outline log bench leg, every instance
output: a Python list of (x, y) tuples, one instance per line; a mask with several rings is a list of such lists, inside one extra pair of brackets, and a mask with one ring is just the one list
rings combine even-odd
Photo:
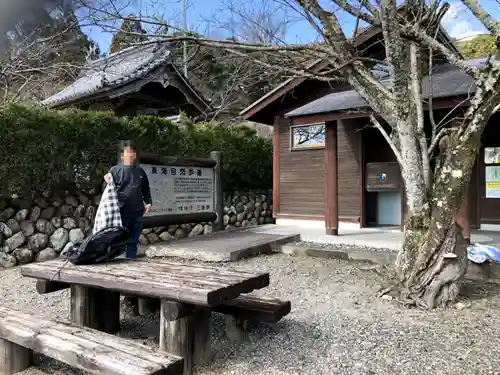
[(120, 293), (96, 288), (91, 288), (79, 285), (71, 285), (71, 319), (74, 323), (108, 333), (113, 333), (120, 330)]
[(138, 315), (143, 316), (154, 313), (158, 310), (160, 309), (160, 300), (151, 298), (138, 297)]
[(211, 310), (207, 309), (205, 310), (201, 310), (196, 313), (195, 316), (197, 326), (196, 326), (194, 334), (193, 347), (193, 359), (195, 365), (203, 365), (211, 362), (212, 356), (211, 345), (212, 337)]
[(0, 338), (0, 375), (11, 375), (24, 370), (31, 366), (33, 357), (33, 352), (29, 349), (8, 341)]
[(123, 302), (126, 306), (131, 308), (132, 312), (132, 316), (136, 317), (139, 316), (140, 316), (139, 311), (138, 301), (138, 297), (134, 296), (127, 295), (123, 295), (124, 299)]
[(225, 329), (226, 335), (229, 341), (233, 343), (242, 341), (246, 340), (247, 336), (248, 321), (231, 315), (225, 315)]
[(179, 303), (174, 301), (162, 300), (161, 305), (160, 330), (160, 350), (173, 354), (178, 355), (184, 358), (184, 375), (188, 375), (192, 374), (193, 365), (199, 365), (207, 363), (211, 358), (211, 310), (196, 310), (193, 306)]

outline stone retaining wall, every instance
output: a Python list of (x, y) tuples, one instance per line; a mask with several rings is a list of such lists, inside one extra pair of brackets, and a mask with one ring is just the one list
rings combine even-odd
[[(56, 258), (65, 249), (76, 243), (80, 243), (85, 237), (91, 233), (94, 219), (100, 199), (100, 195), (94, 196), (82, 194), (71, 195), (67, 194), (63, 197), (55, 196), (46, 193), (32, 201), (23, 200), (17, 198), (0, 202), (0, 268), (9, 268), (16, 265)], [(263, 192), (233, 192), (224, 195), (224, 210), (225, 214), (223, 218), (225, 229), (274, 223), (272, 216), (272, 191)], [(194, 223), (144, 229), (139, 242), (144, 245), (210, 233), (212, 229), (211, 223)]]

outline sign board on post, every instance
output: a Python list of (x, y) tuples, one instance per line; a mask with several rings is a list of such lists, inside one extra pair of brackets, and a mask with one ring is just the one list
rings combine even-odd
[(171, 215), (202, 213), (212, 212), (215, 210), (214, 203), (214, 168), (193, 167), (141, 164), (147, 175), (150, 185), (153, 204), (151, 210), (146, 216)]
[(161, 227), (174, 224), (197, 223), (210, 222), (214, 223), (213, 230), (218, 230), (218, 217), (223, 217), (221, 171), (221, 152), (212, 152), (209, 158), (187, 157), (176, 158), (150, 153), (140, 153), (138, 160), (148, 177), (152, 198), (152, 206), (149, 212), (143, 218), (143, 228)]

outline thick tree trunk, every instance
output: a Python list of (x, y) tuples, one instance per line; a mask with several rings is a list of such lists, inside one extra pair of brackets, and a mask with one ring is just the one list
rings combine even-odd
[[(396, 286), (390, 289), (397, 294), (398, 298), (408, 305), (415, 305), (429, 309), (439, 306), (444, 307), (451, 303), (455, 302), (460, 292), (460, 284), (464, 277), (467, 269), (467, 256), (466, 245), (461, 228), (454, 223), (447, 231), (421, 230), (406, 230), (404, 243), (395, 266), (396, 277), (398, 282)], [(429, 254), (424, 257), (420, 254)]]
[[(425, 198), (425, 203), (420, 203), (420, 208), (415, 204), (423, 199), (421, 189), (407, 188), (406, 192), (410, 197), (408, 206), (409, 214), (405, 221), (405, 234), (403, 246), (399, 254), (394, 268), (395, 274), (393, 278), (394, 284), (384, 290), (383, 293), (390, 293), (410, 305), (415, 305), (430, 309), (455, 302), (460, 292), (460, 286), (467, 269), (467, 246), (461, 228), (457, 223), (456, 218), (465, 196), (478, 145), (477, 139), (456, 136), (449, 139), (447, 153), (442, 155), (443, 161), (436, 173), (432, 189)], [(408, 175), (403, 174), (406, 184), (412, 183)]]

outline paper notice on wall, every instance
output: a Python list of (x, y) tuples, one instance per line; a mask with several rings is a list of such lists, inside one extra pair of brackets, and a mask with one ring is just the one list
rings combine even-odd
[(486, 166), (486, 198), (500, 198), (500, 166)]

